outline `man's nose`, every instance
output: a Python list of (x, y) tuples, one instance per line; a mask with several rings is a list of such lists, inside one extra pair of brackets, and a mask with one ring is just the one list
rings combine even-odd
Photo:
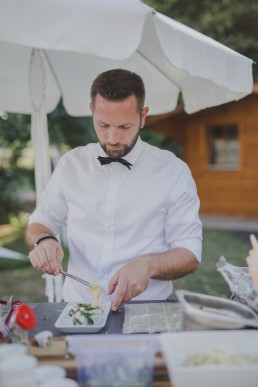
[(109, 131), (109, 141), (111, 144), (115, 144), (119, 142), (120, 136), (119, 130), (116, 128), (111, 127)]

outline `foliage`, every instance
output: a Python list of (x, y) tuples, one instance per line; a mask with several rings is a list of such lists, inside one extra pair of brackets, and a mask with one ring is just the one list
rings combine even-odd
[(14, 114), (8, 114), (8, 119), (0, 119), (0, 147), (5, 147), (11, 150), (10, 167), (11, 168), (15, 167), (23, 149), (24, 149), (30, 140), (30, 116), (26, 115)]
[(10, 215), (17, 215), (21, 209), (20, 203), (17, 199), (17, 194), (18, 188), (25, 184), (32, 179), (33, 174), (29, 170), (17, 167), (17, 163), (21, 155), (22, 150), (26, 147), (30, 140), (29, 124), (30, 120), (29, 116), (10, 114), (7, 120), (0, 120), (0, 147), (10, 149), (10, 158), (7, 166), (0, 166), (0, 224), (8, 223)]
[(11, 168), (7, 169), (3, 168), (0, 168), (0, 224), (9, 223), (11, 216), (17, 216), (22, 209), (24, 210), (24, 205), (18, 200), (17, 193), (21, 187), (25, 185), (25, 182), (31, 182), (33, 179), (33, 174), (30, 170), (22, 168)]
[(172, 152), (178, 157), (182, 158), (182, 148), (180, 144), (171, 141), (170, 139), (166, 138), (164, 134), (160, 132), (146, 128), (141, 131), (141, 139), (146, 142), (150, 144), (158, 147), (162, 149), (168, 150)]
[[(185, 0), (144, 0), (145, 3), (151, 6), (159, 12), (164, 14), (210, 37), (240, 53), (252, 59), (257, 63), (258, 61), (258, 30), (257, 26), (258, 14), (258, 0), (247, 0), (243, 1), (235, 0), (222, 0), (218, 1), (210, 0), (197, 0), (193, 1)], [(258, 70), (254, 65), (254, 79), (258, 82)]]
[(48, 123), (49, 131), (50, 143), (55, 145), (60, 146), (60, 144), (64, 144), (66, 148), (71, 149), (80, 146), (85, 145), (92, 142), (96, 142), (97, 138), (94, 129), (91, 117), (73, 117), (68, 115), (65, 110), (63, 106), (62, 102), (60, 102), (57, 108), (48, 117)]

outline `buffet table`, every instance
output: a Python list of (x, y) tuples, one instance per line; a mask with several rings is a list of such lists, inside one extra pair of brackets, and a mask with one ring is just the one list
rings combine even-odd
[[(77, 376), (77, 369), (74, 357), (66, 353), (66, 343), (64, 334), (56, 329), (54, 324), (66, 305), (66, 303), (37, 303), (35, 304), (30, 304), (36, 314), (37, 320), (37, 324), (36, 328), (30, 331), (30, 341), (29, 350), (32, 355), (36, 356), (40, 364), (55, 364), (66, 368), (67, 376), (76, 380)], [(171, 387), (165, 362), (161, 353), (159, 351), (156, 355), (154, 365), (153, 380), (152, 387)], [(106, 325), (102, 330), (94, 334), (98, 335), (105, 334), (118, 334), (122, 333), (124, 317), (124, 307), (122, 307), (116, 312), (110, 312)], [(34, 339), (35, 334), (44, 330), (50, 330), (54, 336), (53, 341), (51, 346), (46, 348), (40, 348), (36, 343)]]

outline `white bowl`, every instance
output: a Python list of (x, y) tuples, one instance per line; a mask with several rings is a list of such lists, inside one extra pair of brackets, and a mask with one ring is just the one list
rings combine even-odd
[(1, 387), (36, 387), (36, 374), (35, 372), (37, 364), (37, 360), (36, 357), (29, 355), (14, 355), (13, 357), (9, 357), (5, 360), (2, 360), (0, 366), (0, 383)]
[(7, 359), (8, 357), (12, 357), (21, 354), (26, 354), (28, 351), (28, 349), (26, 345), (18, 343), (11, 343), (9, 344), (2, 344), (0, 347), (0, 361)]
[(65, 378), (66, 374), (66, 372), (64, 368), (56, 365), (41, 365), (36, 368), (36, 378), (38, 383), (41, 384), (44, 382), (54, 378)]
[(169, 374), (173, 387), (187, 387), (191, 386), (206, 387), (227, 387), (231, 386), (238, 387), (257, 387), (258, 375), (258, 362), (250, 364), (211, 364), (192, 366), (183, 364), (190, 355), (205, 354), (209, 351), (216, 349), (234, 355), (247, 355), (258, 358), (258, 332), (254, 330), (242, 330), (240, 331), (194, 331), (160, 334), (161, 347), (167, 366)]

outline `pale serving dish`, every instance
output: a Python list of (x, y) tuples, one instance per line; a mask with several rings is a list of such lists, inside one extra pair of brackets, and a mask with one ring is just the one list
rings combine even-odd
[(225, 353), (238, 356), (242, 355), (254, 357), (258, 356), (258, 332), (254, 330), (227, 331), (209, 331), (166, 333), (160, 334), (161, 347), (167, 366), (170, 378), (174, 387), (190, 387), (188, 386), (209, 387), (257, 387), (258, 375), (258, 362), (246, 364), (221, 364), (191, 365), (183, 365), (189, 356), (203, 354), (213, 350), (219, 350)]
[(248, 327), (258, 328), (258, 316), (251, 308), (236, 301), (214, 296), (182, 290), (177, 290), (176, 293), (178, 299), (182, 307), (184, 314), (184, 330), (220, 329), (238, 329)]
[(55, 328), (62, 332), (67, 333), (94, 333), (100, 331), (106, 324), (108, 316), (110, 311), (111, 305), (111, 301), (100, 302), (100, 306), (103, 310), (103, 313), (101, 315), (97, 316), (93, 325), (89, 325), (85, 324), (81, 325), (74, 325), (72, 320), (73, 320), (69, 313), (69, 312), (76, 303), (68, 303), (56, 321)]

